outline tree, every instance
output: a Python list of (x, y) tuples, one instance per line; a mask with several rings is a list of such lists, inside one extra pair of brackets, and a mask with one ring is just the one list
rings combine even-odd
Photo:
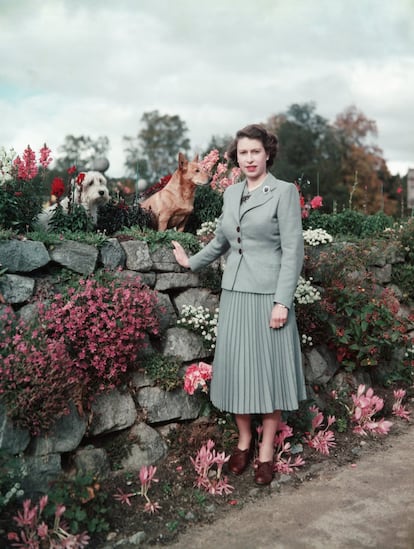
[(395, 213), (396, 206), (395, 195), (391, 198), (386, 195), (394, 192), (395, 183), (389, 172), (381, 150), (376, 146), (367, 143), (367, 139), (377, 133), (376, 123), (354, 107), (349, 107), (337, 116), (333, 125), (316, 113), (314, 103), (292, 104), (286, 112), (271, 116), (264, 125), (278, 135), (280, 147), (279, 156), (271, 172), (280, 177), (291, 181), (300, 180), (304, 196), (322, 195), (325, 211), (340, 210), (351, 207), (371, 214), (382, 209), (388, 214)]
[(345, 192), (339, 188), (341, 159), (340, 145), (333, 129), (326, 119), (316, 113), (315, 103), (305, 103), (303, 104), (292, 104), (286, 113), (280, 113), (272, 116), (264, 123), (268, 129), (278, 135), (279, 141), (279, 155), (271, 171), (278, 177), (292, 181), (301, 182), (303, 195), (316, 195), (323, 194), (325, 205), (329, 205), (330, 211), (335, 198), (333, 190), (337, 189), (342, 196)]
[(348, 204), (353, 208), (361, 210), (367, 213), (374, 213), (381, 210), (388, 214), (396, 214), (396, 200), (388, 198), (387, 193), (392, 191), (392, 177), (382, 156), (382, 150), (377, 146), (367, 142), (368, 137), (377, 137), (377, 126), (375, 121), (369, 119), (354, 106), (350, 106), (341, 113), (337, 115), (334, 126), (341, 144), (341, 167), (342, 179), (352, 196), (352, 203)]
[(139, 177), (143, 177), (152, 182), (159, 180), (162, 176), (175, 171), (177, 167), (178, 152), (187, 153), (190, 149), (190, 142), (187, 136), (188, 128), (178, 115), (161, 115), (158, 110), (144, 113), (141, 119), (143, 127), (136, 138), (125, 136), (124, 140), (127, 145), (126, 149), (127, 155), (125, 164), (130, 175), (135, 175), (140, 168), (144, 173), (139, 172)]
[(210, 140), (208, 145), (202, 156), (204, 156), (214, 149), (218, 150), (221, 158), (223, 157), (234, 137), (230, 135), (213, 135)]
[(77, 137), (72, 135), (66, 135), (64, 144), (57, 148), (62, 153), (60, 157), (56, 159), (55, 165), (55, 169), (64, 173), (70, 166), (74, 165), (81, 170), (92, 169), (95, 160), (106, 156), (110, 148), (110, 144), (109, 139), (105, 136), (101, 136), (94, 140), (87, 136), (82, 135)]

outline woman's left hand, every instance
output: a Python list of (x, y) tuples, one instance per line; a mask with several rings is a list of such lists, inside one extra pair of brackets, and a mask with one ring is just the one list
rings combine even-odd
[(172, 240), (173, 250), (174, 255), (176, 260), (178, 264), (185, 268), (189, 268), (189, 259), (184, 249), (181, 245), (181, 244), (174, 240)]
[(286, 324), (288, 316), (289, 310), (288, 308), (280, 304), (275, 304), (272, 309), (270, 323), (270, 327), (276, 329), (282, 328)]

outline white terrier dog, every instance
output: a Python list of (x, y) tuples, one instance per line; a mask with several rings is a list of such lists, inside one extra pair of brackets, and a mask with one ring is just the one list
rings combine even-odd
[[(98, 207), (108, 203), (110, 199), (106, 179), (100, 172), (94, 171), (82, 172), (71, 182), (71, 191), (73, 195), (73, 204), (78, 204), (82, 205), (95, 223), (97, 222)], [(50, 220), (56, 208), (56, 203), (44, 209), (37, 219), (40, 225), (47, 229)], [(60, 203), (64, 211), (68, 212), (69, 198), (65, 197)]]

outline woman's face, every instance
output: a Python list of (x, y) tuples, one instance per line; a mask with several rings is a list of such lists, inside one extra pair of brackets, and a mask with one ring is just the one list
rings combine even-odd
[(260, 140), (243, 137), (238, 140), (237, 147), (237, 157), (238, 163), (242, 171), (248, 180), (253, 181), (257, 183), (266, 176), (267, 172), (266, 163), (268, 159), (268, 156), (261, 141)]

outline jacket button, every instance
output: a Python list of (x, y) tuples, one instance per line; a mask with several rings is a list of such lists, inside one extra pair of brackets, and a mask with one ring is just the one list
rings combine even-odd
[(239, 250), (239, 254), (241, 255), (243, 253), (241, 247)]
[(239, 236), (237, 239), (238, 244), (239, 243), (241, 243), (241, 239)]
[(236, 231), (239, 232), (240, 232), (240, 226), (237, 226)]

